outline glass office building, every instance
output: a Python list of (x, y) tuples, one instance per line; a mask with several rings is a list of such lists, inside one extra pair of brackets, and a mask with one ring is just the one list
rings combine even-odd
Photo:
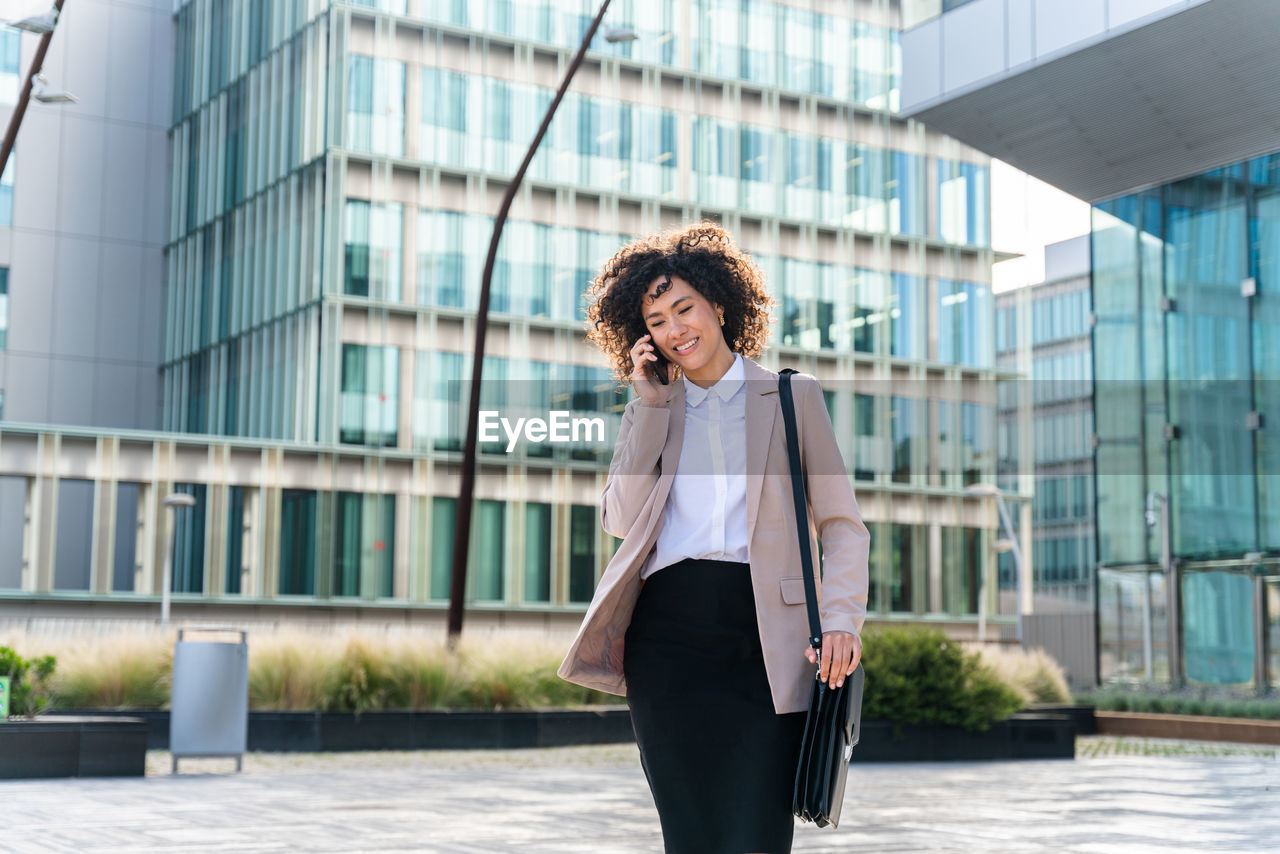
[[(1276, 650), (1280, 637), (1280, 445), (1275, 441), (1280, 365), (1280, 154), (1271, 154), (1095, 205), (1093, 213), (1093, 340), (1096, 383), (1097, 511), (1103, 678), (1155, 678), (1264, 688), (1280, 679)], [(1171, 524), (1164, 531), (1159, 511), (1167, 499)], [(1165, 538), (1174, 572), (1160, 565)], [(1178, 597), (1169, 597), (1168, 578), (1176, 579)]]
[[(1088, 438), (1093, 434), (1092, 368), (1093, 360), (1089, 322), (1090, 312), (1089, 238), (1084, 236), (1046, 247), (1046, 281), (1003, 293), (996, 297), (996, 345), (999, 364), (1014, 369), (1027, 359), (1029, 383), (1008, 384), (999, 406), (1000, 447), (1011, 448), (1017, 444), (1021, 404), (1030, 404), (1035, 485), (1032, 506), (1034, 580), (1037, 612), (1092, 611), (1095, 551), (1093, 521), (1093, 450)], [(1002, 583), (1012, 570), (1012, 558), (1006, 553), (1000, 557)], [(1002, 471), (1016, 474), (1016, 468), (1001, 466)]]
[[(440, 614), (448, 591), (462, 430), (460, 407), (469, 378), (478, 286), (495, 210), (596, 8), (579, 0), (191, 2), (177, 4), (170, 205), (162, 366), (162, 428), (208, 444), (209, 465), (170, 483), (198, 501), (178, 522), (174, 580), (180, 603), (358, 603)], [(794, 366), (820, 376), (873, 539), (871, 611), (885, 619), (927, 620), (969, 631), (991, 558), (994, 509), (964, 493), (965, 485), (995, 479), (996, 366), (990, 284), (988, 158), (898, 115), (900, 6), (895, 0), (794, 5), (754, 0), (615, 0), (606, 24), (634, 29), (638, 39), (614, 45), (597, 38), (518, 192), (495, 268), (482, 398), (486, 409), (557, 410), (606, 419), (606, 439), (547, 446), (482, 442), (468, 596), (477, 611), (573, 626), (617, 543), (598, 529), (597, 508), (622, 403), (627, 399), (583, 334), (585, 287), (598, 266), (634, 235), (709, 217), (723, 222), (764, 268), (778, 308), (767, 366)], [(140, 571), (92, 582), (95, 590), (153, 592), (154, 579)], [(133, 497), (141, 519), (162, 483)], [(260, 448), (253, 478), (234, 461)]]

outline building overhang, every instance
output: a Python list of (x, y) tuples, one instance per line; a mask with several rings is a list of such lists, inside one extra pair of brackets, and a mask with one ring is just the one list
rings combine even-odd
[[(1031, 18), (1047, 4), (1024, 0), (979, 0), (904, 33), (903, 113), (1086, 201), (1094, 202), (1175, 180), (1280, 149), (1280, 49), (1280, 4), (1272, 0), (1184, 0), (1134, 20), (1114, 22), (1099, 10), (1094, 30), (1058, 48), (1035, 55), (1035, 45), (1047, 45), (1043, 22), (1026, 25), (1014, 10), (1021, 5), (1031, 7)], [(1063, 5), (1084, 16), (1093, 0)], [(1022, 49), (1021, 35), (1031, 40), (1030, 51)]]

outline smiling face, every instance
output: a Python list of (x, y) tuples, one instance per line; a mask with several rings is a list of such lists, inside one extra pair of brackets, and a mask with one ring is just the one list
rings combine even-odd
[(734, 357), (723, 337), (719, 309), (681, 277), (662, 275), (651, 283), (642, 302), (642, 313), (654, 345), (662, 356), (672, 363), (679, 366), (691, 381), (703, 387), (713, 385), (732, 365)]

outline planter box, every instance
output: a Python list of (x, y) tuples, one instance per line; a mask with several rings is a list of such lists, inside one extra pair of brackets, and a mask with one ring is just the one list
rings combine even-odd
[(1065, 715), (1072, 719), (1077, 735), (1093, 735), (1097, 733), (1097, 725), (1094, 705), (1067, 705), (1039, 704), (1030, 707), (1027, 712), (1038, 714), (1052, 714)]
[(144, 776), (148, 734), (146, 724), (137, 718), (122, 716), (84, 717), (66, 716), (51, 716), (33, 719), (0, 722), (0, 779), (75, 777)]
[[(634, 734), (626, 707), (607, 706), (592, 709), (550, 710), (366, 712), (358, 715), (350, 713), (250, 711), (248, 725), (248, 750), (267, 752), (311, 752), (334, 751), (532, 748), (633, 742)], [(105, 710), (94, 713), (106, 716), (125, 715), (141, 719), (147, 729), (147, 749), (168, 750), (169, 711), (129, 711)]]
[(1280, 745), (1280, 721), (1234, 718), (1098, 711), (1096, 715), (1099, 734), (1276, 745)]
[[(591, 709), (552, 710), (369, 712), (364, 714), (308, 712), (249, 712), (248, 750), (265, 752), (308, 752), (374, 750), (502, 749), (624, 743), (634, 742), (634, 734), (626, 707), (610, 706)], [(853, 762), (871, 762), (1073, 758), (1076, 723), (1068, 714), (1023, 713), (992, 725), (988, 731), (971, 733), (956, 727), (905, 725), (896, 739), (893, 724), (877, 721), (862, 721), (860, 742), (853, 752)], [(147, 732), (148, 749), (168, 749), (168, 711), (103, 712), (97, 714), (137, 717)]]
[(862, 721), (860, 741), (853, 751), (852, 760), (855, 764), (868, 762), (941, 761), (984, 761), (988, 760), (1074, 758), (1076, 725), (1069, 716), (1037, 713), (1022, 713), (993, 724), (987, 731), (970, 732), (958, 727), (921, 725), (902, 725), (896, 737), (894, 725), (883, 721)]

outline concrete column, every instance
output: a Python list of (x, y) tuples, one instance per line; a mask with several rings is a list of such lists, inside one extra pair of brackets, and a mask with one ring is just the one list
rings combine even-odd
[(209, 471), (209, 482), (206, 490), (204, 562), (202, 574), (202, 590), (205, 595), (220, 595), (226, 590), (227, 532), (231, 525), (239, 525), (239, 520), (228, 520), (230, 491), (226, 480), (230, 464), (230, 448), (226, 445), (210, 445), (208, 449)]
[(56, 465), (61, 445), (59, 434), (41, 434), (37, 442), (37, 464), (35, 477), (30, 481), (27, 505), (28, 535), (24, 538), (30, 545), (29, 559), (24, 570), (24, 588), (32, 592), (47, 593), (53, 590), (55, 560), (58, 495), (58, 481)]
[(24, 482), (24, 499), (22, 549), (21, 556), (22, 560), (20, 586), (23, 591), (32, 592), (36, 591), (34, 566), (35, 554), (35, 538), (34, 511), (37, 495), (35, 486), (36, 478), (26, 478)]
[(569, 600), (569, 572), (571, 552), (571, 515), (570, 511), (571, 497), (568, 480), (568, 473), (562, 470), (557, 470), (552, 473), (552, 557), (550, 587), (551, 601), (555, 604), (566, 604)]
[(1034, 561), (1032, 511), (1032, 503), (1028, 501), (1019, 502), (1018, 538), (1022, 561), (1020, 584), (1020, 614), (1034, 614)]
[[(318, 598), (331, 598), (335, 593), (336, 565), (333, 533), (336, 527), (337, 513), (337, 493), (332, 490), (318, 490), (316, 501), (316, 523), (313, 533), (314, 541), (314, 595)], [(361, 518), (365, 520), (370, 516), (368, 501), (363, 499)], [(336, 461), (332, 455), (325, 455), (325, 464), (332, 472)], [(364, 579), (369, 573), (361, 572), (360, 594), (365, 595), (363, 589)], [(364, 555), (361, 555), (361, 569), (365, 568)], [(279, 556), (279, 543), (275, 552)]]
[(926, 613), (939, 613), (943, 612), (942, 583), (943, 572), (942, 549), (942, 530), (940, 524), (932, 523), (928, 526), (927, 570), (928, 582), (926, 586), (927, 606)]
[(246, 489), (244, 493), (242, 527), (243, 525), (241, 593), (246, 596), (259, 597), (263, 595), (261, 540), (262, 521), (261, 514), (261, 489)]
[[(432, 523), (431, 519), (432, 499), (426, 492), (426, 485), (432, 482), (434, 467), (432, 461), (425, 459), (415, 459), (413, 463), (412, 495), (409, 499), (412, 528), (404, 532), (410, 546), (405, 550), (408, 561), (408, 598), (414, 602), (427, 602), (430, 597), (430, 581), (432, 546)], [(400, 531), (397, 527), (397, 548), (399, 549)]]
[(413, 432), (414, 398), (416, 366), (416, 350), (411, 347), (401, 347), (399, 351), (399, 382), (397, 392), (397, 448), (403, 450), (413, 450)]
[(140, 483), (137, 510), (134, 593), (153, 594), (158, 588), (157, 572), (158, 514), (160, 507), (159, 487), (154, 483)]
[(397, 492), (394, 503), (394, 545), (392, 595), (398, 600), (409, 601), (411, 588), (412, 544), (411, 534), (413, 523), (413, 495)]
[(258, 491), (261, 504), (258, 518), (261, 525), (257, 539), (258, 554), (261, 570), (261, 584), (260, 595), (266, 598), (275, 598), (279, 589), (279, 561), (282, 488), (275, 485), (281, 482), (283, 451), (277, 448), (267, 448), (262, 451), (260, 483), (264, 484)]
[(115, 534), (117, 514), (119, 437), (99, 437), (97, 444), (97, 460), (98, 474), (95, 480), (95, 488), (90, 561), (90, 592), (99, 595), (108, 594), (111, 590), (114, 565)]
[(508, 603), (520, 603), (524, 597), (524, 554), (526, 533), (525, 528), (525, 493), (528, 470), (523, 466), (509, 466), (506, 472), (505, 500), (506, 508), (505, 515), (504, 600)]

